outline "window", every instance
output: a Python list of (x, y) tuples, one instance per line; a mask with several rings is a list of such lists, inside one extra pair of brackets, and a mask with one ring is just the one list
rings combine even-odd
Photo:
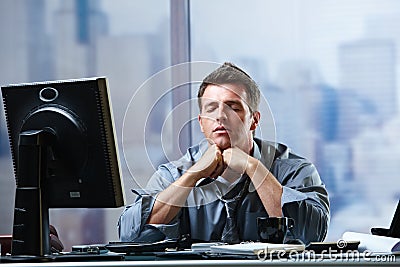
[[(106, 76), (108, 80), (120, 153), (121, 164), (128, 204), (135, 198), (130, 189), (138, 186), (139, 177), (148, 178), (153, 172), (152, 168), (145, 169), (143, 162), (148, 158), (137, 153), (136, 148), (142, 146), (144, 139), (143, 130), (132, 125), (125, 126), (132, 127), (132, 136), (126, 139), (128, 149), (124, 151), (121, 138), (125, 112), (131, 99), (143, 82), (159, 71), (171, 65), (170, 58), (169, 1), (154, 1), (106, 0), (101, 1), (79, 0), (74, 1), (48, 0), (31, 1), (26, 0), (6, 0), (0, 2), (0, 34), (3, 41), (0, 45), (0, 73), (0, 84), (4, 84), (51, 80), (71, 79), (95, 76)], [(67, 250), (76, 244), (104, 242), (118, 239), (116, 224), (122, 209), (81, 209), (61, 210), (51, 209), (50, 214), (50, 222), (55, 225)], [(0, 116), (0, 190), (1, 202), (0, 211), (2, 218), (0, 225), (0, 233), (9, 234), (12, 230), (15, 184), (3, 110)], [(124, 159), (124, 153), (134, 156), (135, 173), (131, 173)], [(149, 107), (147, 98), (152, 92), (147, 92), (138, 103)], [(161, 154), (158, 148), (154, 148), (154, 154)]]
[[(112, 0), (93, 1), (87, 0), (66, 1), (56, 0), (2, 0), (0, 4), (0, 74), (0, 84), (104, 76), (108, 78), (113, 108), (126, 194), (128, 204), (135, 198), (129, 189), (144, 185), (160, 162), (175, 158), (184, 152), (187, 144), (198, 142), (202, 137), (197, 124), (197, 101), (195, 97), (200, 80), (220, 63), (230, 61), (245, 69), (258, 83), (267, 102), (262, 107), (272, 111), (273, 119), (264, 112), (261, 118), (262, 136), (288, 144), (295, 152), (309, 158), (317, 167), (330, 193), (332, 216), (328, 239), (337, 240), (346, 229), (367, 232), (371, 227), (389, 224), (400, 195), (400, 181), (398, 177), (400, 157), (400, 127), (398, 94), (400, 31), (400, 1), (352, 0), (344, 1), (292, 0), (276, 1), (254, 0), (244, 2), (239, 0), (146, 1)], [(68, 251), (73, 244), (103, 242), (117, 239), (116, 222), (122, 210), (55, 210), (50, 213), (50, 222), (57, 226)], [(15, 183), (3, 112), (0, 112), (0, 214), (4, 214), (0, 224), (0, 233), (11, 233)], [(185, 87), (189, 76), (192, 95), (179, 95), (180, 88)], [(191, 60), (190, 76), (186, 65), (170, 66)], [(178, 134), (181, 147), (177, 148), (172, 141)], [(173, 21), (181, 15), (182, 21)]]
[[(400, 122), (398, 112), (399, 105), (398, 96), (400, 33), (397, 26), (400, 21), (400, 3), (396, 1), (355, 0), (338, 2), (334, 1), (299, 0), (271, 1), (255, 0), (251, 1), (227, 0), (218, 1), (207, 0), (203, 1), (191, 1), (191, 31), (192, 61), (205, 60), (218, 62), (231, 61), (246, 69), (258, 83), (271, 108), (276, 128), (276, 141), (288, 144), (295, 152), (305, 156), (315, 163), (330, 193), (331, 209), (331, 220), (328, 239), (336, 241), (345, 230), (368, 232), (371, 227), (389, 224), (400, 196), (400, 181), (398, 177), (400, 156), (399, 131)], [(261, 126), (267, 119), (261, 115)]]

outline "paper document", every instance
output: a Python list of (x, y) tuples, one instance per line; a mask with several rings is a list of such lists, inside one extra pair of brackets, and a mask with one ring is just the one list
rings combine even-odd
[(363, 233), (353, 232), (346, 232), (342, 235), (343, 240), (349, 241), (358, 240), (360, 241), (359, 250), (368, 250), (372, 252), (383, 253), (400, 253), (400, 238), (395, 238), (375, 235)]
[(285, 252), (296, 251), (301, 251), (305, 250), (305, 246), (297, 244), (277, 244), (267, 243), (256, 242), (252, 243), (245, 243), (229, 245), (218, 245), (210, 247), (212, 252), (216, 253), (235, 254), (252, 255), (257, 254), (261, 251), (264, 253), (271, 253), (285, 251)]
[(191, 250), (195, 252), (206, 252), (211, 251), (211, 247), (214, 246), (220, 245), (224, 245), (226, 243), (218, 242), (207, 242), (205, 243), (193, 243), (191, 246)]

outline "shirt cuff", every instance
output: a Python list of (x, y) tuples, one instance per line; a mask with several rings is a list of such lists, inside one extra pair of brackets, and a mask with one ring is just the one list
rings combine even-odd
[(281, 206), (282, 208), (285, 204), (293, 202), (305, 200), (307, 198), (306, 194), (303, 193), (294, 189), (284, 186), (283, 185), (283, 190), (281, 200)]
[(157, 229), (162, 233), (164, 234), (167, 239), (176, 238), (180, 237), (179, 236), (179, 222), (175, 221), (176, 222), (172, 222), (169, 224), (147, 224)]

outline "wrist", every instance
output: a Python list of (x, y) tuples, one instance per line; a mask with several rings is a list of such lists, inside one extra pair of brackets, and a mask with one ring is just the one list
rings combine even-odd
[(250, 178), (254, 176), (258, 167), (260, 164), (259, 160), (253, 157), (248, 157), (248, 160), (246, 166), (246, 173)]

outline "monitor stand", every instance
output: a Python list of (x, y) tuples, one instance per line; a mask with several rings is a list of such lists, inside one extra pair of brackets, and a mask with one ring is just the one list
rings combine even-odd
[(12, 262), (16, 261), (21, 262), (44, 261), (51, 252), (50, 243), (49, 218), (49, 212), (45, 199), (44, 180), (46, 175), (48, 147), (52, 145), (55, 138), (55, 134), (48, 130), (34, 130), (20, 133), (18, 147), (18, 164), (16, 173), (17, 177), (17, 183), (15, 195), (13, 230), (11, 252), (11, 256), (1, 257), (1, 262)]
[(51, 253), (50, 243), (49, 220), (49, 211), (46, 202), (45, 188), (43, 187), (47, 169), (47, 155), (49, 147), (53, 144), (56, 137), (53, 133), (48, 130), (23, 131), (19, 136), (18, 153), (17, 182), (14, 212), (13, 235), (11, 255), (21, 257), (26, 256), (30, 258), (35, 257), (43, 257)]

